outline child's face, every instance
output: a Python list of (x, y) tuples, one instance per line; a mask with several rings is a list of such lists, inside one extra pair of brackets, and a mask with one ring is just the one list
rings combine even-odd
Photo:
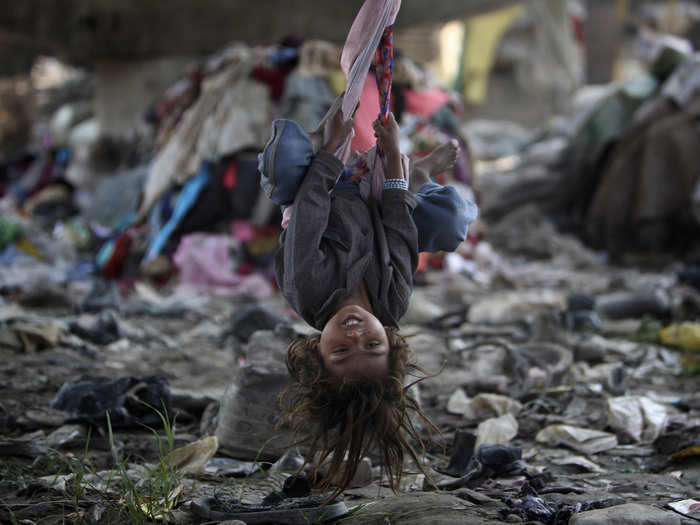
[(331, 374), (338, 376), (343, 376), (347, 374), (382, 375), (388, 372), (389, 341), (384, 328), (380, 321), (372, 314), (366, 310), (356, 305), (349, 305), (340, 309), (325, 325), (320, 338), (319, 349), (324, 365)]

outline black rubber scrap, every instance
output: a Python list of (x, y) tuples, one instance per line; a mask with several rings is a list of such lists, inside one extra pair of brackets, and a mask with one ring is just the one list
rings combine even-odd
[(113, 428), (127, 427), (137, 425), (161, 428), (163, 424), (160, 413), (172, 418), (171, 395), (167, 379), (159, 376), (138, 377), (127, 376), (114, 379), (101, 377), (89, 378), (74, 382), (68, 382), (63, 385), (51, 402), (51, 407), (69, 413), (69, 422), (82, 422), (98, 427), (105, 427), (107, 422), (106, 412), (109, 412), (110, 422)]
[(271, 502), (275, 500), (274, 504), (251, 505), (242, 503), (237, 499), (217, 494), (213, 497), (199, 499), (192, 501), (190, 508), (191, 512), (200, 518), (217, 521), (230, 520), (240, 520), (249, 525), (272, 523), (280, 525), (306, 525), (310, 523), (317, 523), (326, 522), (338, 519), (346, 515), (348, 510), (344, 502), (336, 500), (325, 505), (325, 495), (313, 495), (302, 498), (284, 498), (279, 500), (279, 493), (274, 497), (268, 496), (265, 501)]

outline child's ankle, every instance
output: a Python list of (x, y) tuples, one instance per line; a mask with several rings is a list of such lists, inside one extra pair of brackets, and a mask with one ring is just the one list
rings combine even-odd
[(414, 168), (411, 173), (409, 187), (409, 189), (413, 194), (425, 184), (431, 181), (430, 177), (427, 171), (421, 168), (416, 168), (414, 164)]

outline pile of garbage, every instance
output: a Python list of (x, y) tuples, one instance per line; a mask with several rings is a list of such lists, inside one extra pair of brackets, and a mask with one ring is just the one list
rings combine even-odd
[[(100, 139), (97, 123), (91, 116), (90, 103), (81, 100), (58, 108), (44, 128), (36, 127), (42, 142), (22, 153), (3, 159), (0, 174), (0, 196), (4, 195), (0, 228), (0, 246), (5, 264), (12, 265), (32, 256), (53, 262), (45, 268), (55, 283), (98, 274), (128, 283), (143, 278), (161, 285), (171, 280), (184, 288), (233, 295), (269, 296), (274, 291), (271, 263), (280, 230), (280, 213), (260, 189), (257, 156), (269, 138), (272, 119), (291, 118), (309, 130), (315, 127), (345, 85), (339, 63), (340, 48), (327, 42), (288, 38), (277, 46), (254, 48), (238, 43), (207, 58), (168, 89), (145, 115), (152, 128), (136, 140)], [(404, 55), (395, 60), (394, 109), (401, 124), (403, 150), (413, 157), (427, 154), (436, 146), (455, 138), (463, 145), (455, 168), (446, 176), (470, 192), (472, 158), (458, 128), (463, 109), (457, 95), (438, 86), (428, 73)], [(376, 87), (369, 76), (357, 118), (376, 118)], [(366, 132), (372, 127), (360, 124), (352, 147), (363, 151), (375, 139)], [(0, 287), (16, 287), (23, 283), (3, 275)], [(42, 248), (32, 226), (48, 232)], [(55, 250), (72, 252), (67, 259)]]
[[(484, 240), (473, 248), (474, 267), (458, 267), (453, 256), (445, 258), (445, 268), (426, 271), (422, 284), (416, 288), (402, 329), (423, 369), (440, 374), (411, 389), (442, 434), (433, 437), (424, 430), (426, 477), (407, 464), (400, 499), (389, 492), (377, 457), (366, 457), (344, 500), (350, 523), (364, 523), (377, 514), (398, 522), (414, 510), (429, 520), (439, 511), (447, 523), (529, 521), (547, 524), (586, 523), (640, 523), (629, 516), (656, 516), (657, 523), (676, 523), (698, 516), (700, 400), (696, 386), (700, 348), (700, 291), (673, 273), (616, 268), (604, 264), (583, 246), (564, 241), (545, 228), (561, 253), (555, 258), (530, 257), (506, 258)], [(131, 492), (120, 477), (130, 479), (137, 493), (161, 504), (134, 510), (145, 517), (161, 514), (182, 523), (196, 523), (204, 516), (232, 519), (249, 512), (299, 513), (295, 505), (309, 494), (283, 495), (304, 463), (284, 427), (278, 428), (277, 396), (288, 380), (282, 356), (289, 341), (310, 329), (297, 321), (277, 294), (263, 300), (209, 295), (165, 295), (140, 282), (133, 293), (123, 297), (112, 282), (98, 280), (81, 296), (76, 288), (46, 288), (34, 299), (25, 295), (5, 296), (0, 309), (0, 376), (0, 453), (8, 465), (23, 465), (22, 476), (3, 471), (1, 512), (32, 520), (48, 508), (59, 513), (61, 503), (80, 486), (84, 492), (78, 510), (104, 518), (126, 512)], [(169, 493), (152, 492), (154, 472), (166, 472)], [(32, 488), (35, 506), (26, 505), (28, 486)], [(42, 458), (28, 467), (26, 457)]]
[[(475, 183), (483, 217), (491, 224), (499, 221), (522, 206), (533, 205), (552, 220), (559, 230), (573, 235), (618, 261), (631, 254), (668, 253), (697, 258), (700, 235), (700, 179), (698, 175), (698, 104), (700, 100), (700, 57), (688, 42), (664, 34), (638, 44), (645, 48), (649, 69), (638, 73), (623, 83), (597, 86), (584, 86), (575, 94), (572, 115), (558, 117), (539, 129), (530, 132), (515, 124), (483, 121), (467, 122), (462, 127), (478, 159), (484, 160)], [(514, 233), (506, 242), (536, 245), (535, 239), (521, 239)]]

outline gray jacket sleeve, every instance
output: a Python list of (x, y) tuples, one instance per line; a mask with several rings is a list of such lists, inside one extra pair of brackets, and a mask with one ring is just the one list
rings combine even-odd
[[(302, 305), (311, 301), (297, 297), (301, 283), (314, 282), (329, 264), (321, 245), (323, 235), (327, 228), (331, 206), (330, 192), (343, 170), (343, 163), (330, 153), (320, 151), (314, 158), (295, 197), (293, 214), (288, 225), (281, 238), (282, 247), (277, 256), (282, 258), (282, 264), (276, 265), (277, 280), (280, 287), (293, 308), (305, 318), (308, 312), (300, 311)], [(303, 292), (310, 295), (315, 287), (311, 287)]]
[(382, 220), (388, 246), (389, 258), (388, 264), (392, 267), (389, 302), (393, 314), (398, 321), (404, 314), (413, 289), (413, 279), (418, 263), (418, 236), (412, 212), (416, 205), (416, 200), (408, 191), (397, 189), (387, 189), (382, 192)]

